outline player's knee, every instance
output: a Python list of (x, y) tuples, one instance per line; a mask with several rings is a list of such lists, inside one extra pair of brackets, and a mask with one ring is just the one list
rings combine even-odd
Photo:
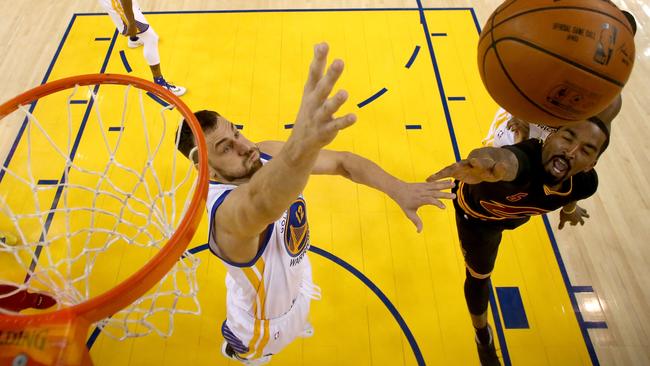
[(152, 27), (149, 27), (146, 31), (138, 35), (146, 45), (148, 44), (153, 45), (158, 43), (159, 39), (159, 37)]
[(489, 274), (482, 278), (478, 278), (472, 275), (471, 270), (466, 270), (466, 278), (464, 286), (465, 297), (469, 311), (473, 314), (483, 314), (487, 309), (489, 298), (489, 283), (490, 279)]

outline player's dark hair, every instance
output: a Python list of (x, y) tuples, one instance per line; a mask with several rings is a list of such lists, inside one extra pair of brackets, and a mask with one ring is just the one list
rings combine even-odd
[[(194, 159), (188, 155), (196, 145), (193, 134), (187, 121), (184, 118), (181, 128), (180, 134), (176, 132), (177, 140), (177, 147), (180, 152), (194, 162)], [(208, 133), (217, 128), (219, 113), (214, 111), (206, 110), (202, 110), (194, 113), (194, 114), (199, 122), (204, 134)]]
[(625, 17), (626, 17), (630, 24), (632, 28), (633, 34), (636, 34), (637, 26), (636, 21), (634, 17), (630, 12), (626, 11), (622, 11)]
[(606, 150), (609, 144), (610, 140), (610, 130), (607, 125), (607, 124), (603, 122), (600, 118), (599, 118), (595, 116), (589, 118), (586, 120), (594, 124), (604, 133), (606, 138), (598, 153), (598, 157)]

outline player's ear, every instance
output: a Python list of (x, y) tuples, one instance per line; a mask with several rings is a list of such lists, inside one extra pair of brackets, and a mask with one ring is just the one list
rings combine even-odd
[(197, 167), (198, 169), (198, 147), (195, 146), (195, 147), (191, 149), (188, 155), (188, 156), (193, 163), (196, 169)]

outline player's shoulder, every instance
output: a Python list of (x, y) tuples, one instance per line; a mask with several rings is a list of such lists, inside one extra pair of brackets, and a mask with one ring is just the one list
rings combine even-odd
[(595, 169), (592, 169), (586, 172), (581, 172), (577, 174), (573, 177), (573, 184), (574, 190), (580, 197), (582, 199), (589, 197), (594, 194), (597, 190), (598, 186), (598, 176)]

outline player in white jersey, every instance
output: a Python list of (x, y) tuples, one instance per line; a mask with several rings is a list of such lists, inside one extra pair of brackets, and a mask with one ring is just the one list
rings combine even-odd
[[(324, 75), (328, 50), (327, 44), (318, 44), (315, 48), (308, 79), (304, 89), (302, 101), (291, 135), (286, 142), (268, 141), (256, 144), (246, 139), (232, 123), (213, 111), (195, 112), (206, 138), (211, 179), (207, 203), (210, 220), (209, 246), (212, 252), (224, 261), (227, 269), (227, 315), (221, 331), (225, 339), (222, 349), (224, 356), (251, 365), (259, 365), (265, 363), (294, 339), (311, 333), (308, 318), (310, 300), (319, 297), (319, 289), (313, 284), (307, 251), (310, 245), (309, 224), (307, 218), (307, 205), (301, 194), (311, 174), (339, 175), (386, 193), (399, 205), (420, 232), (422, 223), (416, 212), (420, 206), (430, 204), (445, 208), (440, 199), (454, 198), (453, 193), (441, 191), (452, 187), (453, 183), (447, 180), (428, 183), (406, 183), (392, 176), (372, 162), (355, 154), (321, 149), (334, 139), (338, 132), (356, 122), (356, 115), (350, 114), (337, 118), (333, 116), (347, 99), (347, 93), (341, 90), (328, 98), (343, 69), (343, 61), (334, 60)], [(188, 158), (195, 160), (196, 143), (185, 123), (179, 134), (178, 148)]]
[(128, 41), (128, 45), (131, 49), (143, 45), (143, 53), (146, 60), (150, 67), (153, 76), (154, 82), (169, 90), (179, 97), (186, 93), (186, 88), (172, 84), (166, 81), (162, 74), (160, 66), (160, 57), (158, 47), (158, 43), (159, 37), (144, 17), (136, 0), (97, 0), (107, 12), (121, 34), (129, 37)]
[(556, 131), (556, 128), (534, 123), (527, 123), (513, 116), (503, 108), (499, 108), (490, 127), (488, 134), (482, 142), (484, 146), (488, 146), (499, 147), (508, 145), (512, 145), (530, 138), (535, 138), (543, 140), (551, 133)]
[[(488, 134), (482, 142), (484, 146), (500, 147), (515, 144), (525, 140), (534, 138), (544, 141), (549, 135), (557, 130), (557, 128), (535, 123), (528, 123), (512, 115), (503, 108), (499, 108), (490, 127)], [(617, 116), (620, 111), (622, 103), (622, 99), (620, 95), (605, 109), (592, 118), (598, 119), (609, 126), (614, 118)]]

